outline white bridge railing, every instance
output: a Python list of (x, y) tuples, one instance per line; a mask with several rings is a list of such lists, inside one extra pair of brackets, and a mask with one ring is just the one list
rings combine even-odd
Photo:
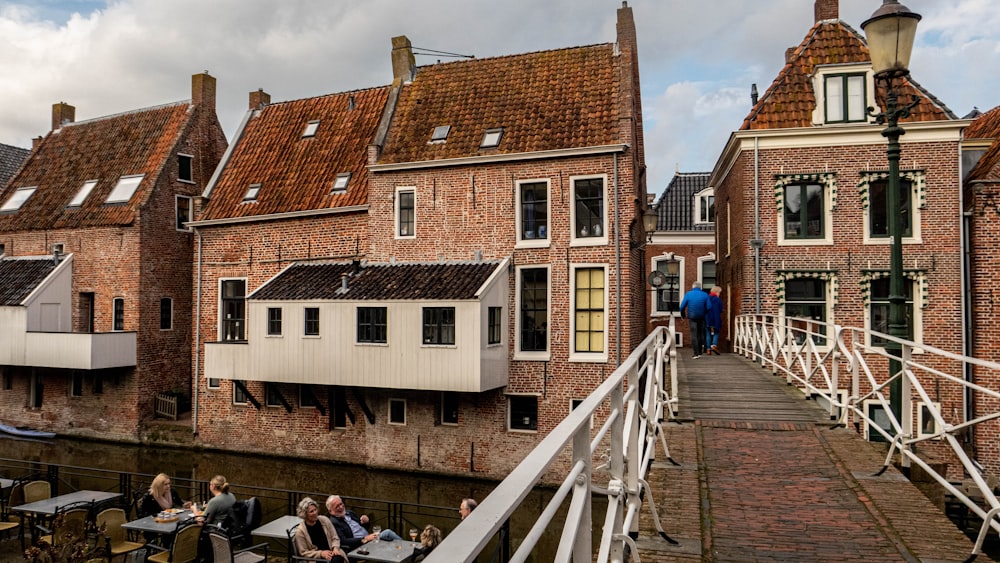
[[(898, 339), (881, 333), (803, 319), (781, 318), (769, 315), (745, 315), (737, 317), (734, 342), (735, 351), (786, 378), (787, 382), (827, 404), (832, 418), (843, 424), (849, 421), (859, 429), (863, 423), (868, 433), (880, 435), (890, 446), (882, 471), (886, 469), (898, 452), (902, 467), (918, 466), (984, 521), (969, 561), (979, 554), (989, 528), (1000, 531), (1000, 503), (980, 464), (969, 456), (959, 439), (974, 427), (1000, 417), (1000, 393), (968, 381), (965, 375), (974, 365), (978, 378), (1000, 374), (1000, 364), (955, 354), (926, 345)], [(936, 451), (940, 454), (942, 448), (961, 463), (965, 475), (972, 480), (982, 499), (981, 504), (969, 498), (969, 490), (958, 487), (937, 471), (932, 461), (921, 456), (923, 451)], [(940, 408), (942, 396), (949, 397), (953, 404), (964, 400), (980, 407), (992, 406), (993, 410), (979, 413), (967, 421), (963, 409), (954, 409), (948, 414)], [(889, 375), (890, 356), (883, 347), (870, 345), (873, 338), (901, 343), (900, 372)], [(894, 380), (901, 384), (900, 418), (896, 418), (889, 402), (889, 386)], [(914, 421), (914, 403), (920, 408)]]
[[(536, 447), (452, 533), (426, 559), (427, 563), (471, 562), (484, 550), (493, 537), (507, 533), (509, 518), (554, 463), (560, 460), (569, 461), (569, 469), (551, 500), (512, 556), (502, 554), (492, 560), (523, 562), (528, 560), (540, 539), (569, 498), (557, 553), (553, 560), (557, 562), (621, 562), (627, 557), (638, 558), (633, 539), (638, 530), (639, 513), (644, 497), (652, 509), (656, 526), (665, 540), (673, 542), (661, 529), (645, 479), (657, 442), (661, 444), (664, 456), (671, 461), (666, 440), (660, 429), (660, 422), (677, 414), (677, 381), (674, 327), (672, 321), (669, 328), (659, 327), (638, 346), (621, 366), (542, 440)], [(608, 496), (608, 505), (599, 546), (593, 546), (592, 497), (594, 493)], [(592, 416), (600, 409), (608, 415), (596, 431), (591, 429)], [(595, 483), (595, 470), (608, 478), (605, 484)], [(485, 554), (480, 561), (491, 561)]]

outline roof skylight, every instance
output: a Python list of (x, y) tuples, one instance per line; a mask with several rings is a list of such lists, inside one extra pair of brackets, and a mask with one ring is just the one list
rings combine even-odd
[(302, 135), (303, 138), (315, 136), (317, 130), (320, 123), (320, 121), (317, 120), (308, 122), (304, 131)]
[(0, 208), (0, 212), (7, 211), (17, 211), (35, 191), (38, 188), (37, 187), (26, 187), (17, 189)]
[(89, 180), (85, 182), (69, 204), (69, 207), (77, 207), (81, 206), (83, 202), (89, 195), (98, 182), (98, 180)]
[(350, 172), (338, 174), (333, 184), (332, 191), (335, 192), (341, 192), (346, 191), (352, 174)]
[(137, 175), (133, 176), (122, 176), (104, 203), (123, 203), (129, 201), (144, 177), (144, 175)]
[(432, 136), (431, 142), (445, 142), (450, 131), (451, 125), (444, 125), (435, 127)]
[(494, 129), (490, 129), (485, 132), (481, 143), (480, 148), (490, 148), (497, 147), (500, 143), (504, 132), (504, 128), (498, 128)]
[(251, 184), (248, 189), (244, 196), (243, 201), (245, 202), (256, 201), (259, 192), (262, 186), (259, 182), (255, 184)]

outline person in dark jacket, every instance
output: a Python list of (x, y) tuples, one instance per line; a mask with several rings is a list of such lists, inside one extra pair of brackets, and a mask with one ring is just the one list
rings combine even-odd
[(720, 355), (718, 344), (719, 334), (721, 330), (722, 322), (721, 318), (722, 308), (722, 302), (719, 296), (722, 289), (720, 286), (712, 286), (709, 296), (709, 308), (706, 317), (706, 352), (710, 355), (713, 353)]
[(702, 288), (700, 282), (695, 281), (690, 289), (685, 295), (680, 305), (681, 318), (688, 318), (694, 359), (700, 358), (704, 351), (705, 347), (704, 341), (706, 332), (705, 321), (709, 306), (709, 295)]
[(353, 512), (348, 510), (340, 496), (331, 494), (326, 501), (327, 516), (333, 525), (343, 547), (349, 552), (363, 544), (376, 540), (376, 534), (367, 532), (368, 517), (364, 515), (359, 517)]
[(190, 506), (190, 503), (185, 503), (178, 493), (171, 488), (171, 482), (169, 476), (164, 473), (160, 473), (153, 479), (148, 492), (142, 499), (138, 509), (138, 513), (140, 517), (155, 515), (162, 511), (174, 508), (178, 508)]

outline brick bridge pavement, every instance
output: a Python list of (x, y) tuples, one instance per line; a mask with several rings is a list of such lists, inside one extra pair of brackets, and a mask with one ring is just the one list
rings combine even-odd
[[(638, 544), (641, 562), (859, 561), (960, 562), (970, 556), (973, 544), (928, 498), (893, 467), (878, 477), (874, 476), (884, 460), (885, 447), (864, 441), (853, 429), (831, 429), (828, 414), (768, 371), (734, 354), (691, 359), (689, 350), (683, 349), (679, 363), (679, 423), (663, 423), (671, 456), (680, 466), (671, 465), (659, 450), (648, 477), (664, 531), (680, 544), (673, 546), (658, 536), (649, 508), (643, 507)], [(990, 561), (985, 554), (976, 561)]]

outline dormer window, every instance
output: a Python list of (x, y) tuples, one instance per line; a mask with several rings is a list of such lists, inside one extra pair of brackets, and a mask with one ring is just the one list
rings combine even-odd
[(346, 191), (352, 174), (350, 172), (338, 174), (333, 184), (332, 191), (335, 192), (342, 192)]
[(866, 121), (867, 98), (866, 93), (866, 79), (864, 74), (833, 74), (824, 76), (826, 116), (826, 123), (857, 122)]
[(431, 143), (443, 143), (445, 142), (450, 131), (451, 125), (436, 126), (432, 135)]
[(243, 202), (252, 202), (257, 200), (258, 194), (262, 186), (263, 185), (259, 183), (255, 183), (250, 185), (248, 189), (243, 198)]
[(37, 187), (27, 187), (17, 189), (0, 208), (0, 212), (11, 211), (17, 211), (34, 192), (38, 188)]
[(69, 204), (69, 207), (77, 207), (81, 206), (98, 182), (98, 180), (90, 180), (85, 182)]
[(143, 179), (145, 175), (136, 175), (134, 176), (122, 176), (115, 187), (104, 203), (127, 203), (130, 199)]
[(308, 122), (302, 135), (303, 138), (312, 137), (316, 134), (320, 121), (317, 120)]
[(694, 199), (695, 209), (695, 223), (699, 224), (715, 223), (714, 188), (707, 188), (696, 194)]
[(504, 132), (504, 128), (488, 129), (484, 135), (481, 143), (480, 148), (494, 148), (499, 145)]

